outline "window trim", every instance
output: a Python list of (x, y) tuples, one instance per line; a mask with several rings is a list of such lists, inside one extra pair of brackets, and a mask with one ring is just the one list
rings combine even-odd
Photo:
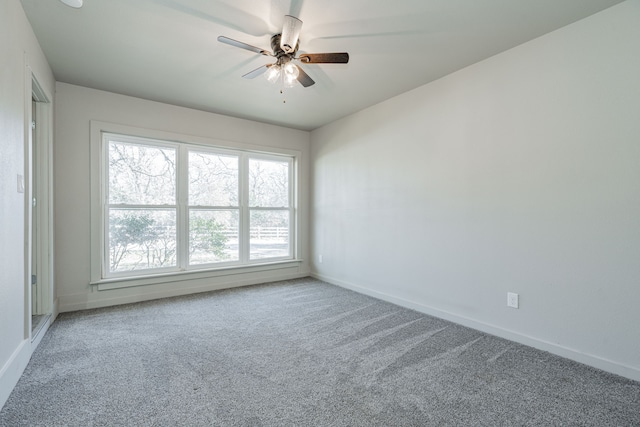
[[(300, 151), (277, 147), (268, 147), (244, 143), (187, 135), (171, 132), (141, 128), (125, 125), (91, 120), (90, 124), (91, 186), (91, 263), (90, 267), (91, 277), (90, 284), (97, 285), (99, 290), (136, 286), (226, 275), (248, 273), (297, 266), (303, 261), (300, 257), (300, 221), (298, 217), (300, 196), (299, 175), (299, 167), (302, 155)], [(107, 144), (102, 141), (105, 133), (122, 135), (126, 137), (149, 139), (160, 144), (176, 147), (179, 152), (182, 143), (202, 147), (204, 152), (211, 150), (236, 155), (240, 153), (246, 165), (241, 167), (248, 167), (248, 157), (269, 160), (282, 160), (283, 156), (290, 158), (290, 217), (290, 256), (284, 257), (260, 259), (251, 261), (247, 252), (246, 262), (229, 262), (217, 264), (207, 264), (197, 268), (183, 269), (167, 269), (160, 271), (153, 269), (144, 270), (144, 274), (111, 274), (107, 277), (103, 275), (107, 240), (105, 234), (105, 195), (106, 165), (105, 160)], [(246, 219), (247, 225), (250, 210), (247, 200), (247, 212)], [(245, 250), (249, 251), (249, 235)], [(244, 191), (241, 187), (241, 199)], [(240, 260), (244, 259), (241, 254)]]

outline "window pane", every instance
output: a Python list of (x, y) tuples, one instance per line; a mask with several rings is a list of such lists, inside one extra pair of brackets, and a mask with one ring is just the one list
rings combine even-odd
[(290, 255), (289, 239), (289, 211), (251, 211), (250, 216), (250, 259), (257, 259), (281, 257), (285, 257)]
[(176, 183), (176, 153), (174, 149), (161, 147), (157, 147), (109, 141), (109, 204), (149, 204), (160, 205), (164, 204), (175, 205)]
[(274, 161), (250, 159), (249, 164), (249, 200), (250, 206), (257, 207), (289, 207), (289, 162), (283, 161)]
[(192, 265), (220, 262), (237, 261), (239, 258), (239, 215), (237, 210), (214, 211), (206, 210), (192, 210), (189, 215), (189, 263)]
[(110, 209), (108, 221), (109, 227), (109, 268), (110, 272), (128, 271), (176, 266), (176, 210), (124, 209)]
[(238, 157), (190, 151), (189, 154), (189, 205), (212, 206), (238, 206)]

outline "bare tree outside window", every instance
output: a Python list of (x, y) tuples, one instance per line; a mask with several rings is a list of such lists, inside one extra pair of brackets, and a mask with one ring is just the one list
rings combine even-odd
[(189, 264), (194, 265), (239, 260), (239, 160), (237, 156), (229, 156), (212, 153), (192, 151), (189, 154)]
[(250, 226), (250, 259), (258, 259), (289, 256), (290, 252), (289, 239), (290, 222), (289, 199), (290, 195), (289, 188), (289, 162), (258, 159), (249, 159), (249, 192)]
[(155, 147), (111, 141), (109, 145), (109, 204), (161, 205), (166, 204), (176, 205), (176, 149)]
[(292, 230), (295, 213), (292, 200), (293, 157), (214, 148), (208, 146), (105, 133), (103, 137), (103, 160), (104, 174), (101, 224), (105, 226), (99, 239), (104, 239), (102, 277), (121, 277), (150, 274), (160, 271), (182, 271), (223, 266), (255, 264), (267, 260), (292, 260)]
[(191, 151), (189, 154), (189, 206), (208, 206), (223, 207), (238, 206), (238, 196), (239, 190), (238, 185), (238, 157)]
[(176, 150), (172, 148), (163, 148), (112, 141), (109, 145), (109, 185), (108, 189), (109, 201), (108, 217), (109, 229), (109, 269), (114, 272), (156, 268), (176, 265), (177, 238), (176, 233)]

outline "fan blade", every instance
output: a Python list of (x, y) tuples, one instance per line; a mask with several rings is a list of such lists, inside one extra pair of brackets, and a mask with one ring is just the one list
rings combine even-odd
[(303, 22), (299, 19), (293, 16), (289, 15), (285, 15), (284, 23), (282, 31), (281, 36), (280, 46), (284, 52), (288, 53), (292, 53), (296, 51), (299, 36), (300, 32)]
[(278, 28), (282, 28), (282, 21), (284, 16), (288, 15), (296, 17), (300, 17), (302, 12), (303, 6), (305, 0), (271, 0), (270, 3), (269, 19), (263, 14), (265, 21), (270, 23)]
[(243, 78), (252, 79), (258, 76), (263, 74), (266, 70), (272, 66), (274, 64), (268, 64), (260, 67), (242, 76)]
[(236, 47), (251, 51), (262, 55), (269, 56), (274, 56), (270, 52), (265, 50), (233, 39), (223, 36), (218, 36), (217, 40), (220, 42)]
[(317, 54), (307, 53), (301, 54), (298, 59), (304, 63), (349, 63), (349, 54), (345, 52), (341, 53), (315, 53)]
[(298, 67), (299, 74), (297, 78), (297, 79), (304, 87), (308, 87), (313, 85), (315, 82), (302, 68), (296, 65), (297, 69)]

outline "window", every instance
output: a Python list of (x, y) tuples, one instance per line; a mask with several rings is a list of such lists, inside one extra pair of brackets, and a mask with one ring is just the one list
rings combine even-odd
[(288, 161), (250, 158), (248, 171), (249, 195), (250, 253), (250, 260), (287, 256), (289, 251), (288, 238), (288, 231), (290, 227), (290, 193), (289, 189), (290, 175), (290, 166)]
[(294, 175), (295, 156), (289, 155), (232, 150), (191, 143), (165, 141), (104, 132), (101, 139), (100, 162), (101, 169), (100, 195), (102, 265), (100, 279), (147, 276), (154, 274), (250, 265), (294, 259)]
[(188, 252), (190, 265), (196, 265), (219, 262), (240, 260), (239, 241), (240, 232), (239, 181), (239, 157), (199, 151), (190, 151), (188, 165), (188, 201), (189, 243)]

